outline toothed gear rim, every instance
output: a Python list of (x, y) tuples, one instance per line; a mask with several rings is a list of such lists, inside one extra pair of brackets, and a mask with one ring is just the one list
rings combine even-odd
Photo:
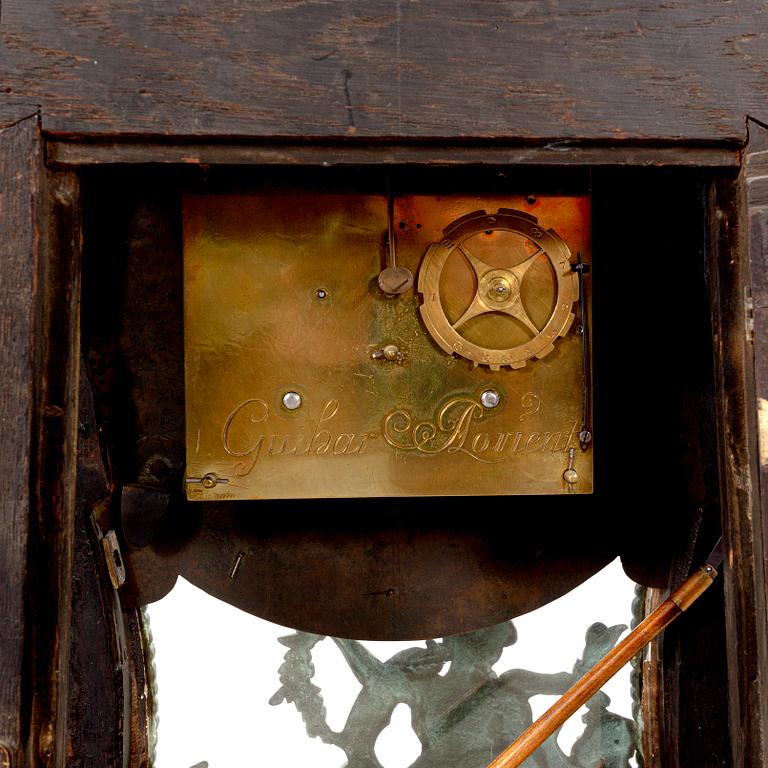
[[(553, 341), (566, 334), (573, 320), (572, 305), (578, 298), (578, 277), (571, 269), (569, 249), (553, 229), (544, 230), (539, 226), (537, 218), (525, 212), (501, 208), (494, 214), (479, 210), (460, 217), (443, 230), (444, 239), (429, 246), (420, 269), (417, 289), (422, 296), (421, 315), (431, 335), (443, 350), (496, 370), (503, 366), (520, 369), (530, 358), (541, 358), (553, 350)], [(499, 230), (515, 233), (538, 245), (540, 249), (522, 262), (505, 268), (494, 267), (473, 256), (463, 244), (478, 233)], [(472, 318), (492, 312), (506, 314), (520, 321), (533, 336), (527, 342), (505, 349), (493, 349), (471, 342), (459, 332), (460, 327)], [(445, 313), (440, 294), (440, 277), (449, 257), (458, 251), (474, 271), (477, 284), (474, 298), (462, 316), (452, 325)], [(535, 327), (521, 301), (526, 271), (543, 254), (550, 261), (556, 280), (556, 299), (550, 316), (542, 328)], [(491, 290), (497, 291), (499, 298), (490, 298)]]

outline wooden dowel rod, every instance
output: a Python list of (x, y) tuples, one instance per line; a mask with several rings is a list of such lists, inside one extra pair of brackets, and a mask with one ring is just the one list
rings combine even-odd
[(579, 680), (548, 710), (519, 736), (517, 740), (491, 762), (487, 768), (517, 768), (553, 733), (588, 700), (639, 651), (650, 642), (669, 624), (692, 604), (712, 583), (717, 574), (715, 568), (708, 564), (695, 572), (665, 601), (645, 619), (625, 638)]

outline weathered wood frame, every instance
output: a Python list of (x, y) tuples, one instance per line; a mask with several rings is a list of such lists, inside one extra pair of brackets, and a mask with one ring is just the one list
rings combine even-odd
[[(0, 592), (9, 621), (2, 636), (5, 674), (0, 699), (3, 726), (2, 743), (13, 766), (20, 763), (62, 765), (73, 739), (67, 723), (74, 689), (66, 671), (71, 664), (69, 639), (73, 621), (72, 582), (76, 534), (73, 465), (77, 435), (78, 391), (79, 205), (76, 169), (82, 165), (109, 161), (101, 146), (89, 155), (83, 146), (45, 141), (34, 114), (13, 123), (0, 134), (0, 150), (16, 164), (4, 163), (3, 225), (15, 238), (7, 241), (3, 286), (12, 287), (6, 275), (16, 275), (16, 287), (3, 291), (5, 329), (14, 328), (2, 348), (6, 374), (2, 400), (4, 425), (16, 420), (15, 435), (6, 430), (2, 457), (7, 476), (17, 478), (16, 493), (3, 496), (4, 563), (8, 574)], [(722, 464), (723, 516), (729, 555), (726, 571), (726, 595), (731, 726), (734, 766), (764, 765), (766, 637), (764, 552), (765, 498), (760, 498), (756, 396), (766, 393), (761, 360), (764, 299), (759, 282), (752, 290), (757, 330), (753, 340), (747, 336), (750, 269), (761, 275), (762, 243), (758, 236), (766, 230), (761, 193), (762, 151), (749, 148), (741, 174), (713, 172), (710, 195), (711, 227), (710, 265), (719, 391), (718, 398)], [(124, 765), (146, 763), (146, 736), (136, 716), (132, 744), (129, 730), (111, 736), (114, 758)], [(573, 148), (574, 160), (620, 165), (639, 158), (621, 150), (590, 148), (581, 159), (579, 148)], [(656, 149), (652, 162), (689, 164), (689, 153)], [(124, 691), (115, 698), (113, 716), (130, 702), (131, 674), (115, 684)], [(673, 737), (663, 765), (687, 765)], [(178, 147), (160, 148), (152, 157), (161, 162), (178, 159)], [(727, 168), (733, 168), (733, 149), (711, 153)], [(127, 156), (114, 149), (117, 162), (148, 158), (129, 148)], [(102, 573), (104, 616), (109, 616), (110, 588)], [(229, 164), (233, 156), (224, 144), (211, 150)], [(540, 156), (518, 148), (513, 154), (523, 162)], [(263, 163), (263, 148), (250, 149)], [(427, 162), (434, 159), (434, 147), (423, 156)], [(302, 158), (319, 150), (304, 147)], [(43, 162), (44, 147), (48, 150), (49, 165)], [(107, 655), (121, 653), (118, 643)], [(753, 348), (758, 352), (756, 377)], [(233, 151), (243, 159), (243, 147)]]

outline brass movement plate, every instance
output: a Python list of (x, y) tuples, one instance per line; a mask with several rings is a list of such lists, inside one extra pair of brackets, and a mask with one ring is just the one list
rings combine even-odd
[[(590, 264), (590, 202), (588, 196), (394, 195), (392, 211), (396, 266), (415, 275), (414, 287), (391, 295), (384, 292), (377, 279), (392, 258), (388, 248), (389, 208), (386, 194), (350, 194), (274, 186), (248, 195), (186, 195), (184, 205), (187, 496), (194, 500), (588, 493), (592, 492), (592, 451), (579, 448), (584, 386), (582, 339), (572, 318), (579, 310), (578, 280), (571, 267), (579, 253)], [(563, 476), (570, 467), (579, 479), (569, 487)], [(396, 283), (399, 271), (387, 274)]]

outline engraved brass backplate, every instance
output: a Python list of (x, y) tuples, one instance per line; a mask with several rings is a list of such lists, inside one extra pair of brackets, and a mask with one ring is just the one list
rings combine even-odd
[[(184, 205), (187, 496), (193, 500), (590, 493), (592, 489), (592, 451), (579, 448), (584, 389), (583, 344), (572, 315), (578, 312), (579, 284), (571, 269), (577, 254), (590, 263), (590, 202), (588, 196), (396, 194), (392, 208), (394, 226), (389, 225), (388, 196), (274, 187), (242, 195), (186, 195)], [(394, 231), (397, 268), (409, 269), (419, 282), (401, 293), (385, 294), (377, 279), (388, 264), (388, 231)]]

